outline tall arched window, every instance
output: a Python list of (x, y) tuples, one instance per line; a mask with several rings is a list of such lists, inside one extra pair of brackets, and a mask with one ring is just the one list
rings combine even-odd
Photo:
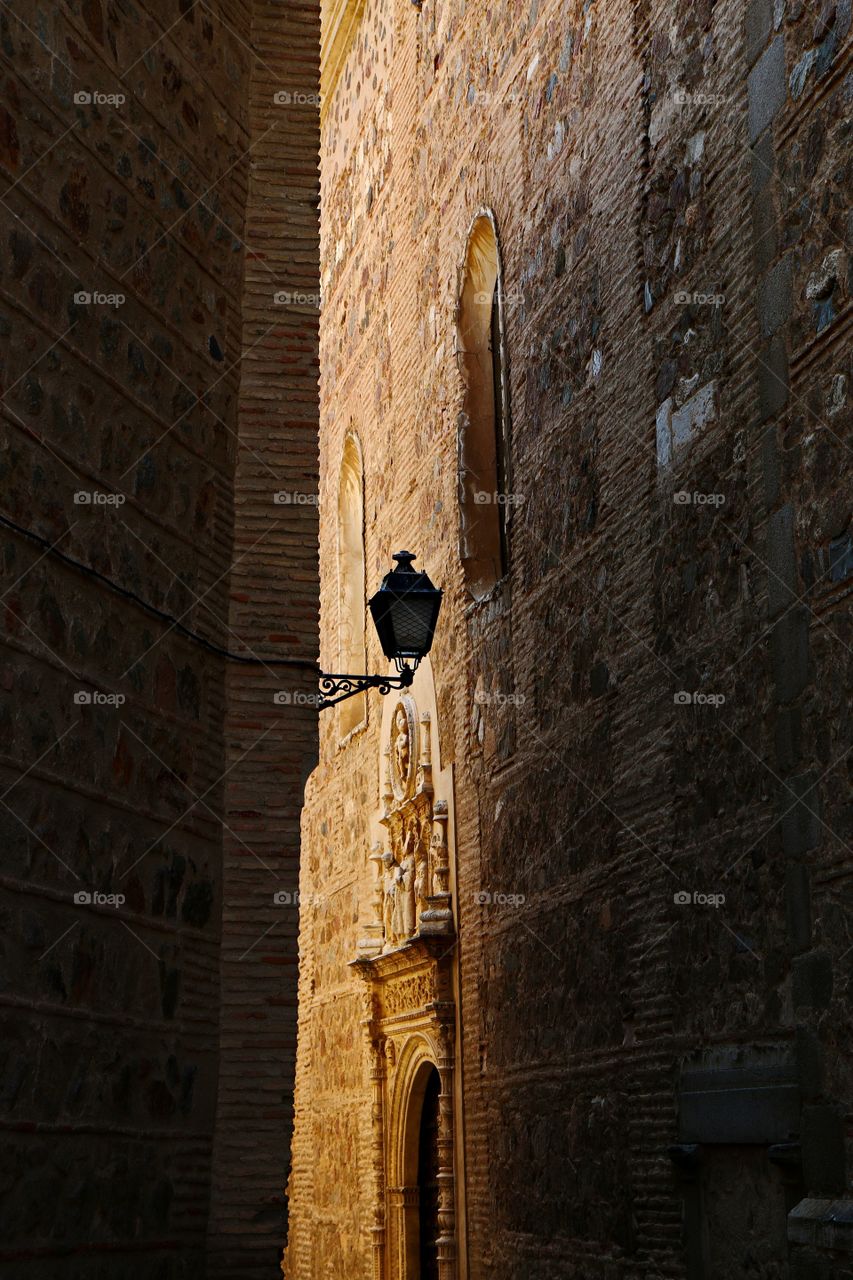
[[(348, 434), (345, 441), (340, 474), (338, 497), (338, 671), (358, 674), (366, 671), (365, 634), (365, 577), (363, 468), (361, 448), (356, 435)], [(359, 694), (341, 703), (338, 708), (340, 735), (345, 736), (366, 719), (366, 694)]]
[(508, 566), (507, 518), (509, 509), (509, 481), (508, 412), (504, 358), (500, 260), (493, 216), (487, 212), (475, 217), (467, 244), (457, 322), (457, 349), (464, 386), (463, 410), (460, 421), (458, 447), (460, 523), (460, 552), (468, 588), (476, 600), (485, 596), (505, 574)]

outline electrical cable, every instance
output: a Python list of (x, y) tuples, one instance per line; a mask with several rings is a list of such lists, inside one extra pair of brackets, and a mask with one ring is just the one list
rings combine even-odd
[(167, 622), (182, 635), (196, 643), (209, 652), (225, 659), (245, 665), (272, 667), (296, 667), (319, 674), (319, 664), (306, 659), (288, 658), (262, 658), (233, 653), (187, 627), (172, 615), (160, 609), (128, 589), (121, 586), (91, 567), (61, 551), (51, 542), (0, 513), (0, 523), (15, 531), (67, 565), (96, 580), (118, 595), (133, 602), (163, 622)]

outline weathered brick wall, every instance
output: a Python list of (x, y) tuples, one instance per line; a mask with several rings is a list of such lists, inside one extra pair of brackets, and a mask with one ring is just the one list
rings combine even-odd
[[(681, 1066), (712, 1045), (734, 1062), (760, 1045), (791, 1049), (799, 1075), (803, 1194), (843, 1195), (849, 1040), (843, 1011), (849, 962), (842, 690), (849, 685), (849, 303), (844, 105), (849, 90), (850, 6), (763, 3), (583, 3), (382, 5), (368, 2), (322, 129), (321, 518), (321, 654), (335, 654), (334, 500), (345, 431), (358, 430), (364, 453), (368, 592), (398, 547), (410, 546), (446, 593), (433, 655), (444, 754), (455, 761), (469, 1274), (477, 1278), (683, 1274), (682, 1192), (667, 1150), (677, 1140)], [(370, 885), (368, 816), (377, 806), (379, 699), (372, 695), (367, 728), (342, 746), (329, 711), (304, 816), (297, 1107), (288, 1277), (369, 1273), (369, 1093), (357, 982), (347, 974)], [(463, 396), (452, 333), (467, 231), (480, 207), (494, 209), (503, 254), (515, 493), (509, 582), (485, 605), (465, 599), (457, 542), (456, 429)], [(478, 903), (479, 893), (523, 895), (520, 909)], [(726, 895), (722, 906), (693, 901), (693, 894)], [(369, 669), (382, 659), (368, 627)]]
[[(314, 5), (260, 0), (253, 6), (251, 40), (256, 56), (250, 87), (249, 127), (252, 143), (245, 230), (246, 258), (243, 294), (243, 356), (237, 430), (240, 442), (235, 481), (235, 529), (229, 626), (232, 646), (256, 656), (317, 662), (317, 334), (319, 313), (318, 190), (319, 109), (318, 105), (319, 13)], [(299, 819), (304, 783), (317, 755), (316, 676), (297, 668), (228, 666), (227, 679), (226, 759), (221, 970), (221, 1053), (210, 1235), (210, 1275), (246, 1280), (277, 1275), (287, 1227), (285, 1189), (289, 1166), (295, 1057), (299, 854)]]
[[(294, 681), (277, 670), (235, 671), (226, 688), (224, 663), (158, 619), (3, 528), (2, 784), (3, 909), (1, 1271), (10, 1278), (204, 1275), (214, 1123), (218, 1116), (216, 1228), (210, 1247), (220, 1274), (256, 1274), (229, 1257), (222, 1238), (267, 1236), (262, 1275), (276, 1271), (287, 1161), (288, 1055), (293, 1058), (294, 982), (287, 979), (288, 932), (236, 961), (264, 931), (281, 867), (295, 862), (296, 813), (317, 722), (271, 698)], [(285, 60), (314, 88), (317, 50), (311, 10), (235, 3), (193, 4), (172, 0), (134, 7), (78, 0), (61, 6), (13, 5), (0, 9), (0, 218), (1, 512), (221, 645), (313, 658), (314, 509), (285, 514), (272, 495), (292, 483), (311, 493), (316, 313), (273, 306), (272, 285), (260, 282), (264, 256), (278, 289), (317, 278), (311, 113), (282, 112), (267, 138), (261, 109)], [(276, 870), (261, 895), (244, 869), (249, 850)], [(252, 61), (253, 41), (280, 64), (271, 74)], [(124, 901), (75, 903), (76, 893), (119, 895)], [(251, 1028), (256, 1081), (245, 1070), (247, 1027)], [(221, 985), (223, 1077), (217, 1109)], [(253, 196), (243, 244), (249, 169)], [(223, 876), (222, 807), (227, 821)]]

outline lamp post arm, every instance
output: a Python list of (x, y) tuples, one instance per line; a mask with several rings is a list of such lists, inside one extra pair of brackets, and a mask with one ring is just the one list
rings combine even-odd
[(414, 676), (414, 669), (403, 663), (398, 675), (359, 675), (328, 673), (320, 673), (319, 679), (321, 695), (317, 705), (319, 710), (328, 708), (350, 697), (375, 687), (382, 695), (386, 695), (393, 689), (403, 689), (411, 686)]

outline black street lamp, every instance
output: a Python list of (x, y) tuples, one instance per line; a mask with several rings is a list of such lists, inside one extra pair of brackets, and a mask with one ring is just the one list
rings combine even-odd
[(397, 567), (386, 574), (378, 590), (368, 603), (384, 654), (395, 663), (398, 675), (378, 675), (320, 674), (320, 686), (323, 695), (318, 702), (319, 709), (327, 708), (370, 688), (377, 688), (381, 694), (411, 686), (415, 670), (431, 648), (442, 597), (442, 590), (435, 587), (425, 572), (417, 571), (411, 566), (415, 556), (406, 550), (393, 555)]

